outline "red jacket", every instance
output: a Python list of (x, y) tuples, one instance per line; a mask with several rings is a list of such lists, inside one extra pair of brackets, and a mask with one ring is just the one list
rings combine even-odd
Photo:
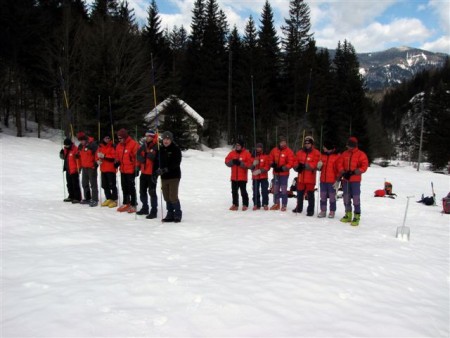
[(119, 142), (116, 148), (116, 161), (120, 163), (120, 172), (126, 174), (134, 174), (138, 165), (136, 157), (137, 151), (140, 145), (128, 135), (124, 142)]
[(273, 164), (277, 167), (285, 167), (288, 169), (287, 171), (277, 172), (273, 172), (274, 175), (284, 176), (288, 176), (289, 175), (289, 171), (294, 166), (295, 158), (293, 151), (288, 147), (281, 149), (278, 147), (274, 147), (276, 148), (273, 148), (269, 155), (269, 157), (271, 164)]
[(321, 160), (323, 164), (321, 170), (320, 182), (323, 183), (335, 183), (337, 179), (338, 173), (337, 165), (340, 155), (335, 153), (330, 153), (332, 154), (322, 154), (321, 156)]
[(74, 174), (78, 173), (80, 168), (81, 168), (79, 159), (78, 158), (78, 148), (76, 145), (72, 144), (70, 148), (64, 148), (63, 151), (64, 167), (64, 171), (68, 170), (69, 174)]
[[(116, 150), (111, 140), (107, 143), (101, 142), (97, 150), (95, 158), (98, 162), (100, 159), (101, 163), (100, 168), (101, 172), (109, 172), (116, 173), (117, 171), (116, 166), (115, 168), (114, 164), (116, 157)], [(100, 153), (104, 154), (104, 158), (102, 159), (98, 158), (98, 153)]]
[[(268, 178), (268, 172), (270, 168), (271, 163), (269, 155), (267, 155), (262, 153), (258, 154), (257, 152), (256, 156), (251, 158), (251, 168), (252, 172), (256, 170), (261, 170), (261, 174), (257, 175), (252, 174), (252, 178), (255, 180), (266, 179)], [(253, 164), (254, 160), (258, 160), (260, 162), (254, 166)]]
[(338, 171), (341, 176), (344, 172), (349, 171), (353, 171), (357, 169), (360, 171), (360, 174), (354, 174), (350, 177), (349, 182), (360, 182), (362, 177), (362, 173), (366, 172), (369, 164), (368, 159), (365, 153), (357, 148), (347, 150), (342, 153), (337, 165)]
[(301, 184), (316, 184), (316, 174), (317, 164), (320, 158), (320, 152), (312, 146), (310, 150), (312, 151), (308, 152), (303, 149), (299, 150), (296, 155), (295, 160), (294, 167), (302, 163), (305, 167), (302, 171), (298, 173), (297, 186), (299, 188)]
[(96, 162), (95, 158), (97, 147), (97, 145), (92, 137), (89, 137), (85, 145), (79, 144), (78, 148), (79, 150), (79, 154), (80, 158), (81, 168), (96, 168)]
[[(231, 181), (248, 181), (248, 170), (252, 163), (252, 158), (250, 152), (244, 148), (239, 152), (233, 150), (226, 156), (225, 160), (225, 164), (231, 168)], [(232, 164), (231, 160), (240, 160), (242, 164), (236, 165), (238, 164)]]
[(145, 142), (139, 149), (137, 155), (137, 159), (139, 163), (141, 172), (142, 174), (151, 175), (153, 174), (153, 170), (154, 164), (157, 159), (156, 157), (158, 152), (158, 143), (157, 145), (158, 136), (155, 136), (152, 142), (148, 143)]

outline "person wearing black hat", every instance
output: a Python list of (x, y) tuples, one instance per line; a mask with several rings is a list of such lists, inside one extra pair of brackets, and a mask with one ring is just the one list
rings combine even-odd
[(68, 191), (68, 197), (64, 199), (64, 202), (72, 202), (73, 204), (80, 203), (81, 199), (81, 192), (79, 178), (80, 165), (78, 157), (78, 149), (73, 143), (70, 138), (66, 138), (63, 143), (64, 145), (60, 152), (60, 158), (64, 160), (63, 169), (66, 173), (66, 184)]
[(114, 164), (116, 156), (115, 148), (113, 143), (109, 134), (105, 134), (103, 138), (102, 142), (100, 142), (96, 155), (97, 164), (98, 164), (100, 168), (101, 178), (101, 187), (104, 191), (106, 199), (100, 206), (105, 207), (113, 208), (117, 207), (118, 193), (117, 189), (116, 180), (117, 169)]
[(278, 146), (272, 149), (269, 155), (270, 162), (273, 169), (273, 184), (274, 204), (269, 210), (277, 210), (286, 211), (287, 207), (288, 197), (287, 189), (290, 169), (293, 168), (295, 157), (293, 152), (287, 145), (287, 140), (285, 136), (280, 136)]
[[(344, 223), (351, 223), (352, 226), (358, 226), (360, 221), (361, 213), (360, 198), (362, 174), (366, 172), (369, 164), (368, 159), (366, 154), (358, 148), (358, 141), (356, 137), (350, 137), (347, 142), (347, 150), (343, 152), (338, 162), (339, 181), (342, 177), (343, 196), (345, 209), (345, 216), (339, 220)], [(353, 219), (352, 216), (352, 200), (354, 210)]]
[(319, 218), (323, 218), (326, 217), (327, 205), (327, 199), (329, 199), (329, 210), (328, 218), (334, 218), (336, 209), (336, 190), (334, 187), (337, 177), (337, 162), (340, 156), (336, 151), (336, 147), (334, 145), (324, 142), (321, 158), (318, 164), (318, 169), (321, 170), (320, 181), (320, 211), (318, 215)]
[[(139, 215), (147, 215), (146, 219), (153, 219), (157, 217), (158, 200), (156, 191), (157, 185), (157, 178), (153, 175), (157, 165), (158, 155), (158, 136), (155, 131), (151, 130), (145, 131), (145, 138), (140, 147), (137, 153), (137, 159), (140, 165), (140, 169), (141, 173), (140, 178), (140, 200), (142, 203), (142, 208), (136, 213)], [(150, 195), (150, 200), (151, 210), (149, 210), (148, 195)]]
[[(252, 185), (253, 191), (253, 210), (260, 210), (262, 206), (264, 210), (268, 210), (269, 197), (269, 193), (268, 172), (270, 169), (270, 163), (269, 156), (264, 153), (263, 143), (257, 143), (255, 147), (255, 155), (252, 159), (252, 164), (250, 168), (252, 171), (252, 175), (253, 181)], [(262, 198), (262, 205), (261, 202), (261, 196)]]
[(162, 135), (162, 145), (159, 150), (160, 150), (158, 167), (155, 173), (161, 176), (161, 186), (164, 199), (166, 203), (167, 212), (166, 216), (163, 220), (163, 222), (174, 222), (176, 223), (181, 222), (182, 216), (181, 206), (178, 193), (179, 191), (179, 186), (181, 178), (181, 167), (182, 155), (181, 150), (175, 143), (173, 134), (169, 131), (165, 131)]
[(248, 209), (249, 201), (248, 192), (247, 194), (246, 186), (248, 179), (248, 169), (250, 168), (252, 161), (250, 152), (244, 148), (244, 141), (238, 140), (235, 144), (235, 146), (233, 150), (229, 152), (225, 159), (225, 165), (231, 168), (231, 174), (230, 181), (231, 179), (232, 201), (232, 206), (228, 209), (236, 212), (239, 208), (239, 197), (238, 193), (240, 189), (242, 200), (242, 210), (245, 211)]

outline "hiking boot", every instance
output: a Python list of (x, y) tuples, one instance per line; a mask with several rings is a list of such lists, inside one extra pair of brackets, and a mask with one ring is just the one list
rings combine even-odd
[(301, 210), (298, 206), (291, 211), (294, 213), (302, 213), (302, 208)]
[(149, 212), (148, 208), (144, 208), (144, 207), (142, 208), (138, 211), (135, 213), (138, 215), (145, 215), (149, 214)]
[(242, 209), (242, 211), (245, 211), (249, 208), (247, 206), (243, 206)]
[(112, 200), (108, 199), (104, 201), (101, 205), (101, 207), (105, 207), (109, 206), (109, 205)]
[(283, 205), (280, 210), (283, 212), (285, 212), (287, 208), (285, 207), (287, 206)]
[(346, 223), (350, 223), (352, 220), (352, 212), (350, 211), (345, 213), (344, 218), (343, 216), (340, 220), (340, 222)]
[(334, 218), (335, 216), (335, 211), (330, 211), (328, 217), (329, 218)]
[(354, 226), (358, 226), (359, 224), (360, 218), (360, 214), (354, 214), (354, 217), (352, 221), (351, 220), (351, 225)]
[(263, 208), (265, 211), (269, 210), (269, 207), (266, 205), (264, 205)]
[(326, 211), (320, 211), (317, 217), (320, 218), (325, 218), (326, 216)]
[(310, 217), (314, 215), (314, 212), (306, 212), (308, 213), (305, 215)]
[(67, 198), (66, 198), (62, 201), (67, 202), (72, 202), (73, 200), (73, 199), (69, 197)]
[(166, 217), (161, 221), (166, 223), (170, 222), (174, 222), (174, 216), (173, 212), (168, 212), (166, 216)]
[(260, 210), (260, 207), (256, 206), (254, 206), (252, 210), (254, 211), (259, 210)]
[(125, 204), (120, 207), (116, 209), (118, 210), (116, 211), (120, 212), (124, 212), (129, 211), (127, 210), (131, 207), (130, 204)]
[(228, 209), (232, 211), (237, 211), (238, 210), (238, 206), (237, 205), (233, 205)]
[(85, 204), (90, 204), (90, 202), (91, 200), (84, 199), (80, 201), (80, 204), (87, 205)]
[(130, 206), (127, 211), (129, 213), (136, 213), (136, 207), (134, 206)]
[(113, 208), (117, 207), (117, 202), (113, 200), (110, 200), (110, 203), (108, 205), (109, 208)]
[(280, 205), (279, 204), (275, 204), (269, 209), (272, 210), (279, 210), (280, 209)]
[(97, 207), (98, 205), (98, 201), (91, 200), (91, 202), (89, 204), (90, 207)]
[(73, 204), (78, 204), (81, 202), (79, 200), (75, 199), (74, 199), (70, 202)]

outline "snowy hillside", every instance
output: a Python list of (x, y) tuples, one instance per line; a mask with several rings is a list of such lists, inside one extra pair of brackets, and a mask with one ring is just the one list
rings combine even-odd
[[(223, 163), (229, 149), (183, 152), (181, 198), (183, 221), (177, 224), (166, 224), (140, 216), (119, 213), (112, 209), (64, 203), (62, 164), (58, 156), (61, 146), (56, 133), (51, 139), (19, 138), (7, 135), (5, 130), (0, 135), (1, 167), (2, 297), (1, 322), (2, 337), (312, 337), (449, 337), (450, 311), (449, 242), (450, 216), (441, 213), (440, 199), (450, 191), (449, 176), (420, 171), (408, 166), (381, 168), (373, 165), (363, 177), (361, 226), (355, 228), (333, 220), (292, 214), (295, 200), (289, 199), (289, 211), (228, 211), (231, 201), (229, 170)], [(407, 195), (431, 195), (430, 181), (434, 181), (439, 206), (425, 206), (411, 201), (406, 223), (411, 230), (410, 242), (395, 238), (396, 228), (402, 225)], [(373, 191), (382, 188), (385, 179), (393, 183), (396, 199), (373, 198)], [(343, 216), (342, 200), (338, 201), (337, 217)]]

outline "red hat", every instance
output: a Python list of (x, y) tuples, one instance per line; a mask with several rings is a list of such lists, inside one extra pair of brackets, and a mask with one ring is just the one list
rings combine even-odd
[(77, 139), (81, 141), (82, 140), (87, 140), (87, 137), (85, 133), (81, 131), (77, 133)]
[(118, 137), (122, 138), (124, 139), (128, 137), (128, 133), (126, 129), (123, 128), (121, 129), (117, 132)]
[(357, 147), (358, 143), (358, 142), (357, 138), (352, 136), (352, 137), (349, 138), (347, 142), (347, 146), (353, 148)]

